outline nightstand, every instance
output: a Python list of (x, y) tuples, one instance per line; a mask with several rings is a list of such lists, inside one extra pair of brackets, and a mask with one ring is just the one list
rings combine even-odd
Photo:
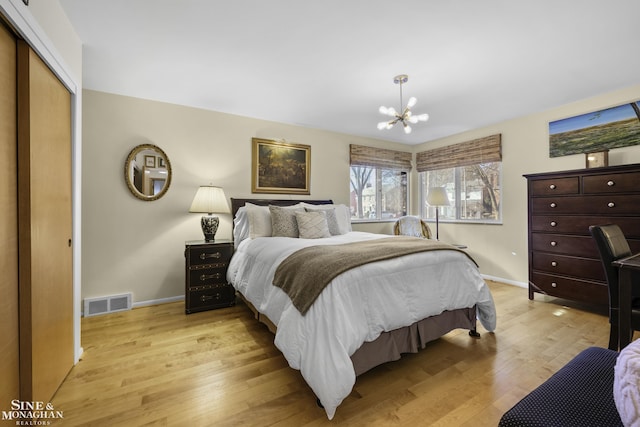
[(186, 314), (219, 308), (227, 307), (235, 305), (235, 290), (226, 280), (227, 269), (234, 249), (233, 242), (229, 240), (218, 240), (210, 241), (199, 240), (185, 242), (185, 310)]

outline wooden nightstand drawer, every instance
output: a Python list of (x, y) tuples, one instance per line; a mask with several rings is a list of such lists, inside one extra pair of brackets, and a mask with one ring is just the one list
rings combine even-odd
[(206, 289), (195, 290), (191, 290), (187, 293), (186, 312), (188, 314), (195, 312), (218, 308), (229, 307), (235, 305), (235, 289), (230, 285), (224, 284), (224, 285), (204, 287)]
[(202, 247), (195, 247), (191, 248), (190, 265), (203, 265), (229, 261), (233, 252), (233, 247), (229, 245), (218, 246), (209, 245)]
[(189, 277), (189, 287), (190, 287), (214, 284), (226, 283), (226, 275), (228, 264), (226, 263), (220, 263), (222, 264), (207, 265), (203, 267), (192, 267)]

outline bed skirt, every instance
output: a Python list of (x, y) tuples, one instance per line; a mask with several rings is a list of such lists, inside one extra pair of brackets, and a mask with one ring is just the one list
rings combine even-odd
[[(416, 353), (421, 349), (425, 347), (427, 343), (436, 339), (455, 329), (461, 328), (476, 331), (476, 311), (475, 307), (446, 311), (438, 315), (429, 317), (416, 322), (409, 326), (382, 333), (378, 338), (373, 341), (364, 343), (351, 357), (356, 375), (359, 375), (381, 364), (400, 359), (403, 353)], [(266, 325), (271, 332), (275, 334), (276, 326), (266, 316), (258, 312), (256, 308), (238, 292), (239, 296), (250, 309), (257, 320)]]

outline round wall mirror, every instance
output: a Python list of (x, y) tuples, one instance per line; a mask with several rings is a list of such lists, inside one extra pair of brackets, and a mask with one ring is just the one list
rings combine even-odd
[(164, 151), (158, 147), (152, 144), (141, 144), (132, 149), (127, 158), (124, 173), (127, 185), (132, 194), (139, 199), (146, 201), (150, 201), (158, 199), (166, 193), (170, 185), (172, 173), (170, 161)]

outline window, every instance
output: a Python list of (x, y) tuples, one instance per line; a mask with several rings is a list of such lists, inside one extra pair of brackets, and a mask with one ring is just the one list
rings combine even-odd
[(438, 207), (439, 220), (475, 221), (486, 222), (501, 222), (501, 162), (490, 162), (486, 163), (422, 172), (420, 174), (421, 213), (422, 218), (435, 219), (436, 213), (434, 206), (429, 206), (426, 202), (429, 190), (434, 187), (444, 187), (451, 205)]
[(502, 180), (501, 135), (498, 134), (458, 144), (417, 153), (416, 162), (419, 175), (421, 208), (420, 213), (423, 218), (436, 219), (436, 207), (427, 205), (427, 197), (431, 188), (443, 187), (448, 195), (449, 205), (438, 207), (438, 215), (440, 219), (456, 221), (501, 222)]
[(412, 153), (351, 144), (350, 149), (350, 197), (351, 217), (353, 221), (366, 221), (385, 220), (407, 215), (408, 197), (407, 175), (411, 168)]
[(406, 215), (408, 195), (407, 186), (407, 172), (395, 170), (361, 166), (352, 166), (350, 175), (351, 189), (351, 220), (382, 220), (400, 217)]

